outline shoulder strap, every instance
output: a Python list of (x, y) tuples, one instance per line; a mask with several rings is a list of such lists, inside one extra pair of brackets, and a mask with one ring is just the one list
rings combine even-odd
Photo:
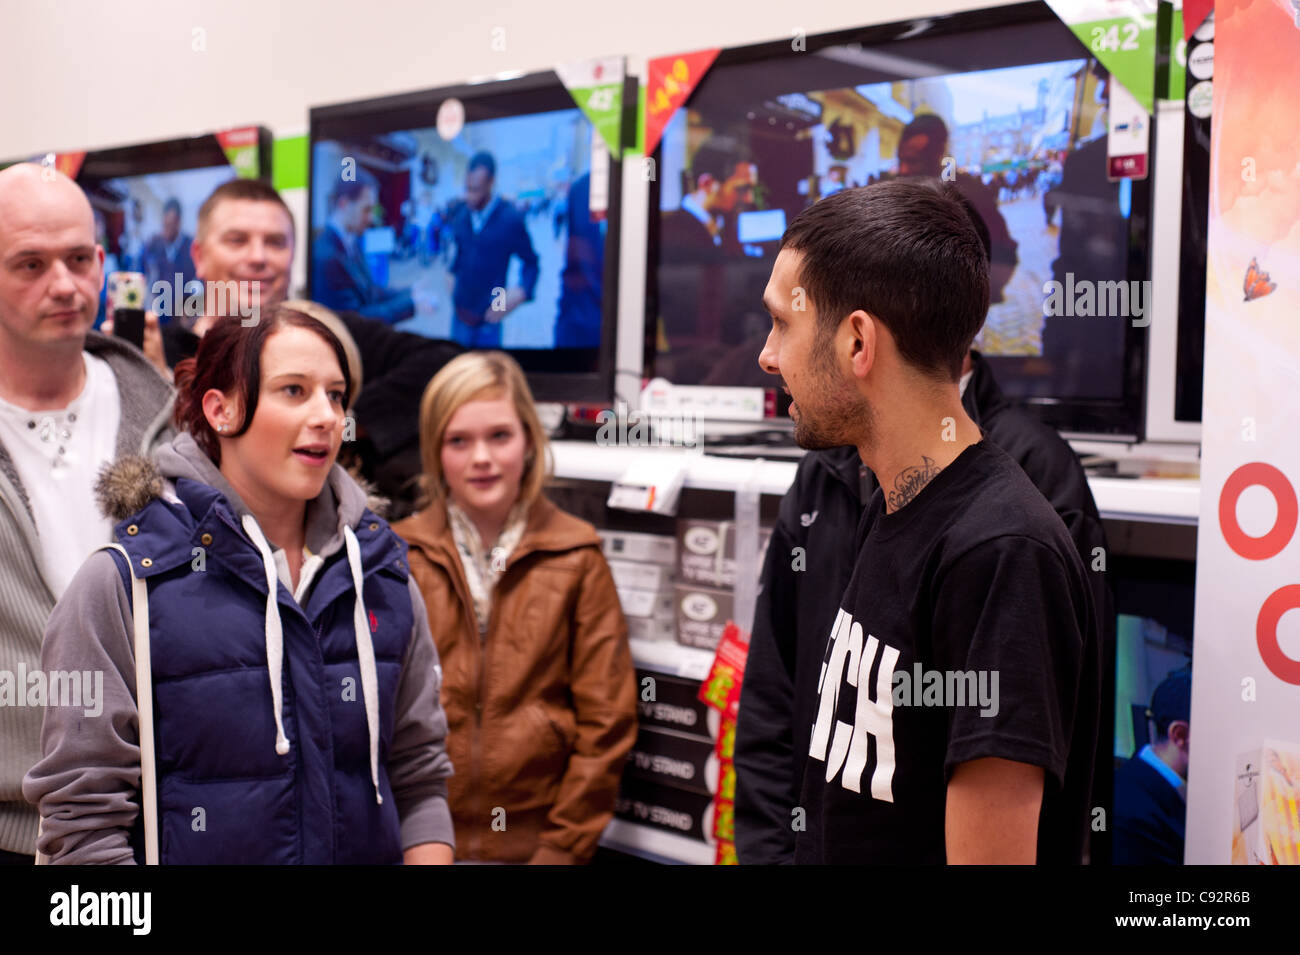
[(124, 560), (126, 573), (130, 573), (137, 703), (141, 768), (141, 800), (145, 840), (145, 865), (159, 865), (159, 844), (157, 810), (156, 764), (152, 702), (152, 675), (147, 582), (135, 575), (129, 556), (121, 544), (109, 543), (98, 549), (118, 552)]
[[(154, 746), (152, 703), (152, 684), (150, 650), (147, 583), (135, 576), (129, 556), (123, 547), (115, 543), (108, 543), (95, 550), (118, 551), (123, 562), (114, 561), (125, 587), (129, 573), (130, 583), (129, 591), (132, 607), (140, 754), (141, 758), (141, 801), (144, 821), (146, 865), (158, 865), (158, 838), (156, 792), (156, 762)], [(49, 857), (37, 850), (36, 865), (49, 864)], [(43, 818), (38, 821), (38, 843), (43, 825)]]

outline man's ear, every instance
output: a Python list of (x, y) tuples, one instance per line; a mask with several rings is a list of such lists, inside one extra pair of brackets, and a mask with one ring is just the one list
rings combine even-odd
[(879, 328), (876, 320), (860, 308), (851, 313), (843, 322), (840, 333), (848, 339), (850, 367), (854, 377), (860, 380), (865, 378), (875, 365), (878, 356), (879, 338)]
[(191, 259), (195, 267), (195, 277), (203, 281), (205, 272), (202, 245), (198, 236), (192, 240), (190, 251)]
[(1189, 738), (1190, 726), (1187, 721), (1175, 720), (1170, 723), (1167, 733), (1168, 737), (1177, 745), (1181, 748), (1186, 748), (1189, 744)]

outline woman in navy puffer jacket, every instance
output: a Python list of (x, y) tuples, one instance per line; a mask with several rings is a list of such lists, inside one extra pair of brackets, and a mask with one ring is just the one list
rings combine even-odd
[(48, 706), (42, 734), (43, 758), (26, 776), (23, 795), (42, 812), (41, 855), (62, 863), (448, 863), (454, 842), (446, 798), (445, 718), (439, 703), (439, 667), (420, 592), (410, 582), (405, 546), (366, 504), (365, 494), (336, 463), (352, 382), (342, 345), (324, 325), (302, 312), (279, 305), (250, 327), (223, 318), (203, 337), (197, 357), (177, 367), (179, 436), (151, 461), (121, 459), (100, 477), (100, 501), (117, 520), (115, 544), (90, 556), (49, 618), (43, 649), (43, 670), (102, 674), (102, 689), (76, 706)]

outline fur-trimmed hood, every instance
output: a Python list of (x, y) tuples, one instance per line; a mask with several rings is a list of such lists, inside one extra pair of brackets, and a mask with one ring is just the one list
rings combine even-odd
[[(94, 489), (101, 512), (116, 523), (140, 511), (155, 499), (163, 498), (175, 501), (175, 480), (185, 478), (213, 487), (224, 495), (239, 520), (251, 512), (212, 461), (188, 433), (182, 432), (157, 450), (152, 458), (129, 454), (108, 465), (100, 472)], [(367, 509), (382, 517), (389, 502), (363, 486), (339, 465), (335, 463), (319, 496), (308, 503), (306, 545), (311, 552), (327, 557), (343, 545), (343, 527), (357, 527)]]
[[(153, 460), (134, 456), (120, 459), (100, 473), (95, 490), (102, 510), (118, 524), (160, 498), (186, 509), (194, 498), (210, 503), (214, 492), (223, 496), (259, 557), (265, 576), (265, 642), (268, 677), (276, 731), (275, 752), (283, 757), (292, 748), (285, 729), (283, 685), (284, 627), (279, 606), (277, 579), (298, 596), (309, 593), (316, 574), (338, 553), (350, 571), (353, 608), (352, 622), (369, 739), (371, 779), (377, 804), (382, 802), (379, 769), (380, 716), (378, 709), (378, 672), (364, 598), (362, 546), (357, 535), (364, 521), (370, 526), (362, 533), (383, 533), (391, 539), (385, 556), (401, 541), (388, 529), (381, 531), (375, 522), (367, 518), (366, 494), (340, 466), (334, 464), (319, 495), (306, 504), (305, 543), (307, 557), (293, 581), (282, 551), (274, 549), (255, 517), (192, 436), (183, 432), (157, 450)], [(195, 496), (193, 488), (177, 484), (182, 478), (211, 490)], [(149, 539), (145, 533), (131, 538), (135, 542)], [(136, 535), (140, 528), (133, 526), (126, 534)], [(156, 563), (151, 559), (140, 567), (149, 568)]]

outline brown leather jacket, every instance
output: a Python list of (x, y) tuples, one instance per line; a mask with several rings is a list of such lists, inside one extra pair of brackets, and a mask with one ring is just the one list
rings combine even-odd
[(425, 602), (443, 670), (442, 701), (448, 722), (447, 748), (455, 770), (447, 785), (460, 859), (546, 863), (587, 863), (612, 814), (623, 766), (636, 737), (636, 686), (626, 627), (615, 585), (593, 526), (566, 513), (543, 497), (531, 508), (524, 533), (496, 585), (487, 633), (480, 637), (469, 590), (443, 506), (428, 508), (392, 526), (410, 545), (410, 566)]

